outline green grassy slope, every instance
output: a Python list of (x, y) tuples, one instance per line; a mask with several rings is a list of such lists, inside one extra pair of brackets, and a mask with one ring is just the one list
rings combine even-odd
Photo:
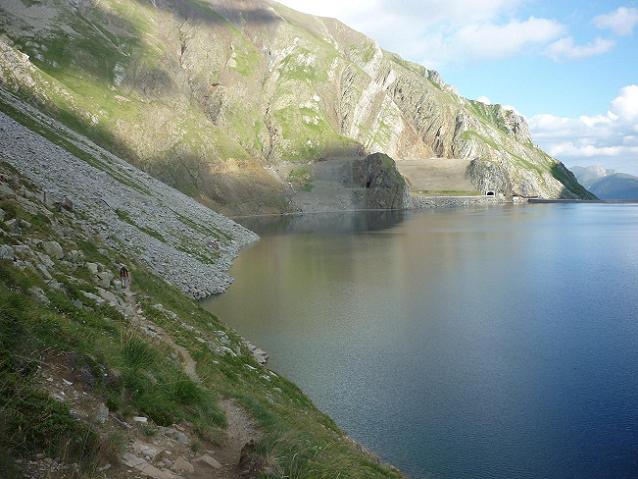
[[(133, 430), (118, 426), (136, 416), (147, 416), (150, 421), (139, 434), (153, 436), (159, 426), (185, 425), (196, 438), (193, 449), (200, 443), (214, 443), (222, 440), (227, 421), (219, 405), (219, 399), (232, 399), (253, 417), (260, 432), (255, 455), (269, 465), (269, 477), (322, 478), (400, 477), (359, 449), (291, 383), (258, 365), (241, 338), (195, 302), (142, 267), (134, 258), (123, 257), (78, 229), (76, 213), (53, 210), (36, 199), (41, 192), (5, 164), (0, 164), (0, 172), (11, 177), (15, 192), (25, 187), (31, 200), (26, 210), (24, 197), (1, 196), (0, 207), (6, 216), (0, 226), (0, 243), (16, 248), (16, 260), (0, 260), (0, 477), (22, 477), (23, 459), (32, 459), (40, 453), (64, 463), (78, 463), (78, 477), (103, 477), (100, 467), (112, 463), (109, 477), (118, 477), (118, 460)], [(99, 306), (91, 295), (100, 294), (83, 262), (97, 262), (117, 271), (117, 264), (127, 263), (132, 272), (137, 314), (165, 332), (197, 362), (196, 373), (202, 382), (195, 381), (184, 372), (171, 347), (148, 336), (117, 308), (103, 304)], [(117, 422), (103, 425), (77, 417), (69, 403), (52, 397), (46, 377), (58, 370), (82, 372), (75, 380), (94, 400), (104, 402)], [(37, 266), (41, 240), (57, 240), (66, 252), (75, 250), (82, 261), (52, 259), (47, 269), (53, 279), (47, 278)], [(6, 224), (14, 218), (26, 221), (18, 232)], [(209, 347), (218, 344), (223, 337), (227, 350)]]

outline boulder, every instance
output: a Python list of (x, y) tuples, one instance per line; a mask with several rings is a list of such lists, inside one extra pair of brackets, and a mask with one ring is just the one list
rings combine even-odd
[(104, 424), (108, 420), (109, 414), (109, 409), (104, 403), (100, 402), (97, 407), (97, 409), (95, 415), (95, 421), (99, 424)]
[(118, 298), (114, 294), (109, 291), (105, 290), (101, 288), (98, 288), (98, 292), (101, 298), (105, 300), (106, 302), (112, 306), (117, 306), (118, 304)]
[(79, 263), (84, 259), (84, 255), (81, 251), (77, 250), (73, 250), (69, 252), (68, 252), (66, 256), (69, 261), (73, 263)]
[(20, 234), (22, 225), (22, 221), (20, 219), (14, 218), (10, 220), (9, 220), (4, 223), (8, 230), (12, 233), (16, 234)]
[(183, 445), (188, 446), (191, 442), (190, 438), (184, 433), (173, 428), (169, 427), (165, 427), (159, 426), (160, 432), (167, 437), (176, 441)]
[(87, 268), (91, 274), (96, 275), (98, 274), (98, 264), (89, 262), (85, 264)]
[(39, 263), (35, 265), (37, 269), (41, 274), (45, 280), (49, 281), (53, 279), (52, 275), (50, 273), (47, 268), (44, 264)]
[(23, 257), (33, 257), (33, 253), (31, 249), (28, 245), (15, 245), (14, 248), (16, 255)]
[(15, 253), (14, 248), (8, 245), (0, 245), (0, 260), (14, 261), (15, 257)]
[(164, 450), (154, 445), (143, 442), (139, 440), (137, 440), (133, 443), (132, 448), (136, 455), (140, 456), (144, 458), (148, 461), (154, 461)]
[(0, 199), (12, 199), (16, 198), (16, 194), (14, 190), (7, 184), (2, 182), (0, 182)]
[(207, 454), (205, 454), (195, 460), (198, 462), (203, 463), (214, 469), (221, 469), (222, 465), (214, 458)]
[(172, 470), (179, 474), (190, 474), (194, 473), (195, 469), (193, 465), (184, 459), (184, 457), (180, 456), (175, 461), (172, 466)]
[(121, 459), (122, 463), (129, 467), (136, 469), (143, 474), (154, 479), (177, 479), (182, 477), (167, 470), (161, 470), (150, 464), (145, 460), (130, 453), (125, 453)]
[(33, 287), (29, 289), (29, 292), (34, 299), (40, 303), (46, 306), (50, 306), (50, 301), (43, 290), (41, 288), (37, 287)]
[(103, 288), (109, 288), (112, 281), (114, 277), (113, 273), (112, 273), (108, 271), (103, 271), (105, 272), (99, 272), (96, 276), (96, 280), (99, 286)]
[(64, 251), (62, 247), (58, 242), (54, 241), (44, 241), (42, 245), (46, 253), (50, 256), (54, 258), (59, 260), (64, 257)]

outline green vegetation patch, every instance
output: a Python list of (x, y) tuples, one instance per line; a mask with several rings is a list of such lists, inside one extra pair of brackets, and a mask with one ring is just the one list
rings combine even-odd
[(288, 181), (298, 188), (302, 190), (307, 192), (312, 191), (313, 187), (312, 180), (312, 168), (310, 164), (305, 165), (301, 165), (296, 167), (291, 170), (288, 176)]
[(123, 221), (135, 227), (141, 231), (154, 238), (166, 244), (166, 239), (158, 232), (150, 228), (137, 224), (130, 216), (128, 212), (117, 208), (116, 212), (117, 216)]

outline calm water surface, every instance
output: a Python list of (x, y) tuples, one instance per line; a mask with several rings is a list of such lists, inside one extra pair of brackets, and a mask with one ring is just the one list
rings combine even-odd
[(351, 214), (286, 218), (248, 225), (262, 234), (263, 240), (241, 254), (232, 271), (237, 280), (227, 293), (209, 302), (207, 307), (272, 355), (270, 367), (294, 381), (351, 436), (415, 478), (460, 479), (502, 478), (593, 479), (638, 477), (638, 205), (532, 205), (523, 207), (401, 213)]

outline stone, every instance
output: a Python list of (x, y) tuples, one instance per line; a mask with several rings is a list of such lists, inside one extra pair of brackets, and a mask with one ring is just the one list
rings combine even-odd
[(64, 251), (61, 245), (56, 241), (44, 241), (42, 245), (46, 253), (50, 256), (54, 258), (59, 260), (64, 257)]
[(148, 461), (154, 461), (164, 450), (154, 445), (143, 442), (137, 439), (132, 446), (133, 451), (139, 456), (143, 457)]
[(69, 261), (73, 263), (79, 263), (84, 259), (84, 255), (81, 251), (77, 250), (73, 250), (68, 252), (66, 256)]
[(54, 279), (47, 281), (47, 286), (48, 286), (52, 289), (59, 290), (57, 291), (61, 291), (64, 289), (62, 283), (61, 283)]
[(34, 299), (45, 306), (49, 306), (50, 305), (50, 301), (43, 290), (41, 288), (37, 287), (33, 287), (29, 289), (29, 292)]
[(0, 260), (13, 261), (15, 258), (15, 253), (14, 248), (8, 245), (0, 245)]
[(60, 205), (62, 209), (66, 210), (67, 211), (73, 211), (74, 207), (74, 205), (72, 201), (67, 197), (65, 196)]
[(108, 271), (102, 271), (104, 272), (99, 272), (96, 276), (96, 281), (100, 287), (105, 288), (109, 288), (111, 284), (111, 282), (114, 277), (113, 273), (112, 273)]
[(133, 421), (135, 422), (142, 423), (146, 424), (148, 422), (148, 418), (139, 416), (135, 417), (133, 417)]
[(221, 469), (222, 465), (214, 458), (207, 454), (205, 454), (196, 459), (197, 462), (203, 463), (214, 469)]
[(33, 252), (29, 246), (27, 245), (15, 245), (14, 248), (16, 254), (22, 257), (31, 257), (33, 256)]
[(159, 429), (161, 433), (170, 438), (178, 442), (183, 445), (188, 446), (191, 442), (190, 438), (184, 433), (173, 428), (160, 426)]
[(12, 199), (16, 198), (16, 194), (14, 190), (8, 186), (5, 182), (0, 182), (0, 199)]
[(101, 401), (98, 405), (95, 415), (95, 421), (99, 424), (105, 424), (108, 419), (109, 415), (109, 410), (107, 406), (103, 403)]
[(180, 456), (175, 461), (172, 466), (172, 468), (176, 473), (183, 474), (190, 474), (194, 473), (195, 469), (193, 465), (184, 459), (184, 457)]
[(85, 291), (81, 291), (81, 294), (88, 299), (95, 302), (96, 304), (100, 305), (104, 303), (104, 299), (103, 299), (96, 295), (92, 293)]
[(5, 212), (4, 210), (0, 208), (0, 222), (3, 221), (4, 221), (5, 216)]
[(130, 453), (125, 453), (121, 459), (122, 463), (129, 467), (133, 468), (145, 475), (154, 479), (180, 479), (181, 477), (167, 470), (161, 470), (150, 464), (145, 460)]
[(41, 253), (38, 252), (37, 255), (38, 258), (42, 264), (43, 265), (48, 268), (52, 268), (55, 267), (55, 263), (53, 261), (48, 255)]
[(37, 269), (41, 274), (44, 278), (44, 279), (48, 281), (53, 279), (52, 275), (50, 273), (45, 265), (43, 264), (38, 263), (36, 266)]
[(96, 275), (98, 274), (98, 264), (89, 262), (85, 264), (87, 268), (91, 274)]
[(258, 348), (249, 342), (247, 342), (247, 345), (252, 354), (254, 358), (259, 364), (264, 365), (268, 362), (269, 356), (266, 352), (259, 348)]
[(21, 232), (21, 220), (17, 219), (18, 218), (14, 218), (10, 220), (9, 220), (4, 223), (7, 228), (11, 233), (18, 234)]
[(118, 299), (116, 295), (111, 292), (103, 289), (102, 288), (98, 288), (98, 292), (101, 298), (111, 305), (113, 306), (117, 306), (118, 304)]

